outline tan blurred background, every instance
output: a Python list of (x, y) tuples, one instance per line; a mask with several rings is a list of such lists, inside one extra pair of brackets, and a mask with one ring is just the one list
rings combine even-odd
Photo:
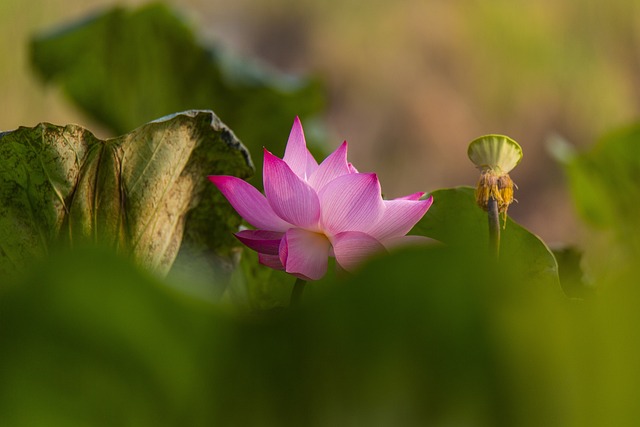
[[(576, 243), (580, 229), (565, 188), (562, 171), (547, 153), (547, 140), (559, 135), (579, 147), (589, 147), (602, 133), (637, 119), (640, 111), (640, 2), (633, 0), (539, 0), (534, 2), (517, 0), (399, 0), (395, 1), (317, 0), (175, 0), (170, 2), (192, 21), (203, 38), (212, 40), (243, 55), (256, 57), (283, 72), (320, 75), (330, 90), (326, 124), (332, 137), (332, 148), (346, 138), (350, 143), (350, 160), (362, 171), (378, 171), (386, 197), (459, 185), (474, 185), (478, 174), (466, 157), (467, 142), (485, 133), (502, 133), (511, 136), (522, 145), (526, 157), (511, 175), (520, 188), (515, 197), (520, 201), (509, 210), (513, 217), (549, 242)], [(59, 124), (78, 123), (100, 132), (99, 128), (66, 100), (57, 88), (40, 84), (28, 64), (28, 41), (33, 32), (77, 19), (102, 7), (118, 4), (139, 6), (143, 1), (81, 0), (1, 0), (0, 5), (0, 131), (47, 121)]]

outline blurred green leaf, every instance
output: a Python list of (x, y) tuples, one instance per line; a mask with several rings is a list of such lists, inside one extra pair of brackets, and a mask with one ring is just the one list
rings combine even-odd
[(588, 231), (588, 245), (584, 246), (584, 258), (590, 274), (601, 282), (616, 284), (624, 281), (626, 277), (635, 275), (637, 271), (637, 260), (640, 253), (640, 217), (637, 202), (640, 198), (640, 122), (630, 126), (616, 130), (604, 136), (589, 150), (579, 153), (574, 150), (564, 150), (568, 155), (556, 157), (562, 164), (568, 180), (570, 192), (578, 212), (590, 227)]
[[(525, 286), (517, 265), (496, 265), (488, 254), (468, 245), (436, 245), (425, 248), (409, 248), (374, 260), (318, 298), (306, 299), (300, 308), (238, 324), (229, 344), (235, 351), (222, 353), (213, 378), (220, 384), (234, 383), (233, 390), (217, 390), (214, 400), (216, 421), (222, 424), (277, 426), (372, 425), (388, 426), (457, 425), (488, 426), (566, 426), (633, 425), (639, 410), (634, 398), (639, 390), (638, 375), (631, 367), (640, 350), (637, 325), (639, 288), (635, 286), (585, 301), (569, 300), (557, 292), (544, 277), (535, 276), (526, 281), (539, 286)], [(237, 411), (239, 401), (250, 403), (251, 411)]]
[[(450, 189), (441, 189), (433, 192), (434, 203), (427, 213), (414, 228), (411, 233), (429, 237), (450, 245), (471, 247), (479, 254), (488, 251), (489, 245), (487, 214), (476, 204), (473, 187), (458, 187)], [(518, 273), (524, 281), (542, 283), (559, 288), (557, 263), (553, 254), (540, 238), (508, 218), (506, 228), (501, 230), (501, 236), (500, 261), (504, 264), (508, 264), (513, 271)]]
[(522, 426), (560, 425), (570, 427), (634, 424), (640, 412), (636, 399), (640, 382), (633, 367), (640, 354), (638, 320), (639, 289), (631, 276), (622, 287), (579, 303), (568, 300), (547, 286), (520, 286), (509, 266), (502, 268), (471, 246), (437, 245), (406, 249), (372, 260), (356, 273), (328, 286), (328, 291), (303, 301), (298, 308), (250, 314), (223, 313), (220, 309), (172, 290), (110, 251), (94, 249), (56, 253), (43, 263), (35, 261), (25, 279), (0, 290), (0, 355), (0, 410), (3, 426), (161, 426), (165, 425), (354, 426), (421, 426), (425, 425)]
[[(514, 366), (504, 363), (505, 355), (495, 350), (514, 337), (502, 337), (496, 319), (521, 288), (505, 282), (505, 276), (480, 257), (471, 260), (468, 269), (459, 268), (459, 260), (467, 251), (456, 248), (433, 247), (407, 250), (378, 259), (317, 298), (307, 300), (299, 309), (274, 311), (249, 316), (223, 315), (210, 305), (175, 292), (109, 251), (95, 249), (57, 253), (44, 263), (36, 262), (25, 280), (0, 292), (0, 347), (11, 350), (0, 352), (0, 408), (4, 426), (41, 425), (53, 426), (110, 425), (154, 426), (167, 425), (250, 425), (275, 426), (378, 425), (517, 425), (514, 405), (532, 398), (529, 392), (512, 393)], [(553, 402), (567, 387), (545, 388), (546, 397), (523, 419), (540, 421), (554, 409)], [(546, 352), (513, 363), (528, 369), (549, 356)], [(537, 316), (548, 311), (546, 298), (534, 298)], [(540, 378), (548, 379), (555, 372), (544, 370), (529, 385), (547, 386)]]
[(89, 243), (109, 246), (130, 254), (141, 264), (165, 274), (171, 266), (182, 243), (188, 248), (226, 256), (235, 242), (230, 232), (237, 230), (240, 219), (230, 206), (206, 179), (208, 174), (228, 174), (245, 178), (252, 173), (252, 166), (246, 150), (229, 129), (210, 111), (190, 111), (169, 116), (147, 124), (123, 136), (103, 141), (96, 138), (88, 131), (76, 125), (59, 126), (43, 123), (33, 128), (22, 127), (14, 131), (0, 134), (0, 274), (25, 268), (35, 257), (41, 257), (50, 251), (53, 242), (62, 239), (75, 246)]
[[(219, 48), (203, 45), (188, 24), (164, 4), (150, 4), (134, 10), (116, 7), (87, 19), (35, 37), (32, 44), (32, 63), (45, 81), (54, 81), (62, 86), (72, 100), (92, 117), (110, 128), (119, 135), (153, 119), (173, 112), (194, 109), (213, 109), (234, 131), (251, 151), (255, 165), (261, 165), (263, 147), (268, 146), (273, 153), (282, 154), (293, 119), (296, 115), (310, 119), (323, 109), (324, 95), (319, 81), (302, 79), (278, 74), (254, 63), (233, 57)], [(310, 141), (314, 141), (313, 120), (305, 121)], [(257, 179), (262, 177), (259, 169)]]
[[(556, 402), (571, 386), (554, 382), (557, 367), (545, 365), (554, 358), (555, 343), (524, 355), (515, 353), (555, 338), (559, 317), (555, 311), (565, 299), (546, 286), (526, 287), (510, 280), (510, 269), (496, 269), (488, 254), (476, 254), (471, 248), (439, 245), (425, 248), (410, 248), (371, 261), (356, 273), (335, 284), (317, 298), (305, 298), (302, 307), (238, 324), (229, 344), (235, 351), (222, 354), (216, 369), (215, 383), (235, 385), (232, 390), (220, 390), (212, 401), (220, 424), (276, 426), (376, 425), (383, 426), (464, 425), (483, 426), (546, 425), (546, 419), (564, 420), (563, 410), (557, 411)], [(526, 388), (518, 389), (523, 371), (531, 375)], [(238, 401), (251, 402), (251, 410), (238, 411)], [(515, 352), (511, 353), (511, 343), (524, 332)], [(532, 323), (537, 321), (538, 331), (528, 330)]]
[(61, 251), (44, 262), (34, 261), (27, 278), (0, 292), (0, 347), (8, 351), (0, 351), (0, 410), (3, 426), (133, 426), (192, 425), (194, 418), (202, 422), (203, 413), (207, 413), (206, 391), (210, 386), (202, 376), (203, 368), (212, 358), (202, 356), (202, 343), (215, 338), (222, 319), (209, 306), (172, 290), (108, 250), (85, 249), (73, 252)]
[(640, 249), (640, 217), (637, 203), (640, 198), (640, 123), (614, 132), (600, 139), (593, 148), (583, 153), (575, 154), (566, 158), (563, 162), (569, 181), (570, 190), (579, 213), (591, 225), (601, 230), (610, 230), (614, 232), (616, 243), (626, 249), (630, 249), (637, 253)]
[(553, 253), (558, 263), (559, 276), (562, 287), (566, 295), (570, 297), (581, 298), (592, 297), (595, 289), (593, 281), (585, 271), (582, 263), (584, 252), (573, 246), (553, 248)]
[(230, 302), (236, 307), (240, 307), (253, 311), (271, 310), (288, 306), (290, 295), (295, 279), (291, 274), (269, 268), (259, 263), (257, 252), (242, 247), (241, 258), (231, 276), (224, 300)]

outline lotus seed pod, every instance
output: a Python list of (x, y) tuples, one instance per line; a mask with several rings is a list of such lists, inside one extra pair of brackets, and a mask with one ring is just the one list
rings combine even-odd
[(502, 135), (486, 135), (473, 140), (468, 147), (468, 155), (470, 159), (481, 171), (475, 194), (477, 204), (487, 212), (490, 198), (497, 202), (498, 212), (502, 214), (505, 226), (508, 207), (514, 200), (514, 187), (517, 188), (508, 174), (520, 161), (523, 155), (520, 145), (510, 138)]
[(523, 155), (522, 149), (518, 143), (507, 136), (491, 134), (477, 138), (470, 143), (468, 149), (468, 157), (478, 168), (484, 171), (491, 170), (500, 175), (509, 173), (520, 161)]

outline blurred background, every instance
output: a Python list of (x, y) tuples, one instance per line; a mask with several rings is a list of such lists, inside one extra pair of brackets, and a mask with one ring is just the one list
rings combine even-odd
[[(467, 142), (484, 133), (508, 134), (522, 145), (526, 157), (511, 175), (519, 187), (510, 215), (549, 243), (576, 243), (581, 236), (560, 168), (548, 153), (549, 141), (561, 137), (579, 148), (592, 145), (603, 133), (637, 119), (640, 106), (640, 3), (629, 0), (611, 0), (605, 4), (591, 0), (488, 1), (400, 0), (396, 1), (244, 0), (176, 0), (167, 3), (181, 12), (204, 41), (215, 43), (242, 56), (253, 58), (282, 73), (315, 76), (325, 83), (328, 101), (323, 117), (331, 150), (346, 138), (350, 144), (350, 160), (362, 171), (378, 171), (386, 197), (461, 185), (474, 185), (478, 175), (466, 156)], [(45, 86), (35, 75), (29, 60), (29, 41), (35, 33), (70, 22), (115, 4), (134, 7), (147, 3), (142, 1), (82, 0), (3, 0), (0, 4), (0, 48), (3, 53), (0, 65), (0, 130), (9, 130), (46, 121), (58, 124), (76, 123), (87, 127), (102, 137), (111, 135), (70, 102), (55, 84)], [(286, 139), (289, 128), (282, 128), (282, 139)]]

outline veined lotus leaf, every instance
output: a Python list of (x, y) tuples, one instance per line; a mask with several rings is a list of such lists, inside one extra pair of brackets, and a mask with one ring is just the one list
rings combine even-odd
[(60, 126), (45, 123), (0, 134), (0, 274), (24, 268), (32, 258), (45, 255), (61, 240), (76, 247), (88, 243), (110, 246), (130, 255), (143, 265), (162, 274), (169, 270), (184, 239), (190, 246), (225, 256), (235, 243), (230, 232), (236, 230), (241, 220), (208, 182), (207, 174), (227, 174), (246, 178), (254, 172), (248, 152), (227, 126), (211, 111), (193, 110), (172, 115), (144, 125), (125, 135), (103, 141), (96, 138), (91, 132), (76, 125)]

